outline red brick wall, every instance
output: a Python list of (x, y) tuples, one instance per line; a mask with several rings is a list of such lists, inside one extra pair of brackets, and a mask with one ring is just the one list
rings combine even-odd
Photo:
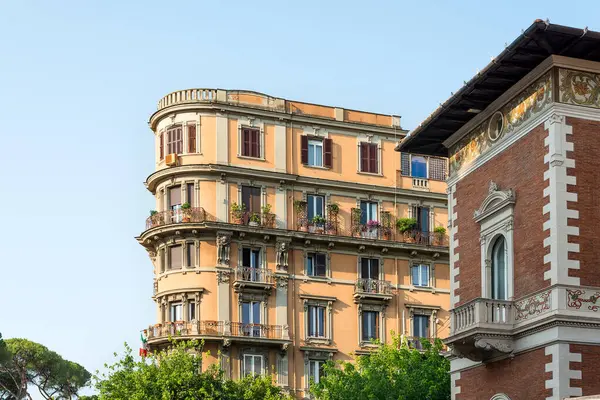
[(582, 356), (582, 362), (580, 363), (570, 362), (570, 370), (582, 370), (582, 380), (571, 379), (571, 387), (581, 387), (583, 396), (595, 395), (600, 394), (600, 366), (600, 346), (584, 345), (580, 345), (570, 344), (570, 352), (575, 353), (580, 353)]
[(547, 133), (541, 124), (496, 157), (465, 177), (457, 183), (455, 196), (457, 200), (456, 206), (459, 244), (455, 251), (460, 254), (456, 265), (461, 270), (456, 279), (461, 283), (456, 294), (461, 296), (459, 305), (481, 295), (481, 275), (480, 226), (473, 218), (473, 212), (478, 209), (488, 193), (489, 182), (494, 180), (502, 190), (512, 188), (516, 193), (514, 232), (514, 259), (515, 271), (514, 294), (516, 298), (520, 297), (549, 285), (549, 281), (544, 281), (543, 276), (544, 270), (543, 257), (546, 252), (543, 246), (543, 239), (549, 234), (543, 231), (543, 205), (548, 201), (543, 198), (543, 189), (547, 184), (542, 177), (546, 167), (543, 158), (548, 149), (543, 145)]
[(512, 360), (508, 359), (492, 363), (461, 372), (461, 378), (456, 381), (456, 385), (461, 387), (461, 393), (456, 396), (456, 400), (486, 400), (498, 393), (503, 393), (507, 395), (513, 400), (525, 400), (544, 399), (552, 394), (552, 390), (545, 389), (545, 381), (552, 378), (552, 372), (545, 372), (545, 364), (552, 361), (552, 355), (546, 356), (543, 348), (515, 356)]
[(569, 202), (567, 208), (579, 211), (579, 220), (569, 220), (569, 226), (576, 226), (580, 228), (578, 237), (569, 237), (569, 242), (580, 244), (580, 253), (569, 253), (569, 259), (580, 260), (580, 270), (569, 270), (569, 276), (580, 277), (580, 285), (600, 286), (600, 276), (598, 272), (597, 261), (600, 256), (600, 248), (597, 244), (596, 238), (600, 224), (600, 166), (600, 142), (597, 137), (600, 132), (600, 122), (574, 118), (567, 118), (567, 124), (572, 126), (572, 134), (566, 138), (574, 144), (574, 151), (566, 156), (575, 160), (575, 168), (567, 170), (568, 175), (576, 176), (576, 186), (568, 186), (568, 191), (578, 193), (578, 202)]

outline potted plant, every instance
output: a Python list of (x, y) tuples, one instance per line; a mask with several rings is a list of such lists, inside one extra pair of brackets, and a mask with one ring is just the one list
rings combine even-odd
[(434, 228), (434, 240), (433, 244), (439, 246), (444, 245), (444, 241), (446, 233), (446, 228), (442, 226), (438, 226)]
[(158, 211), (154, 210), (150, 210), (150, 216), (154, 216), (154, 215), (158, 214)]
[(252, 226), (259, 226), (261, 221), (260, 215), (257, 213), (252, 213), (249, 220), (249, 225)]
[(359, 236), (361, 235), (363, 230), (361, 225), (362, 211), (360, 208), (352, 208), (351, 211), (351, 224), (352, 236)]
[(319, 215), (315, 215), (312, 219), (313, 229), (314, 232), (319, 233), (323, 233), (324, 231), (325, 218), (324, 217)]
[(294, 203), (294, 210), (297, 216), (297, 226), (298, 230), (304, 232), (308, 231), (308, 222), (306, 217), (307, 205), (307, 201), (295, 200)]
[(181, 205), (181, 207), (183, 215), (182, 221), (185, 222), (190, 222), (191, 218), (191, 207), (190, 203), (186, 202)]
[(271, 211), (272, 206), (269, 203), (261, 207), (263, 227), (274, 228), (275, 226), (275, 216)]
[(243, 220), (243, 217), (246, 209), (245, 204), (239, 204), (235, 202), (230, 205), (232, 219), (232, 223), (237, 224), (242, 224)]
[(375, 239), (377, 238), (378, 230), (381, 226), (378, 220), (368, 220), (367, 223), (363, 232), (363, 236), (368, 238)]
[(396, 227), (398, 231), (404, 235), (405, 242), (413, 243), (415, 242), (415, 238), (412, 231), (416, 228), (417, 224), (416, 219), (412, 218), (399, 218), (396, 222)]
[(331, 203), (333, 204), (329, 204), (327, 208), (328, 208), (329, 213), (334, 214), (332, 215), (337, 215), (339, 212), (339, 205), (336, 203)]

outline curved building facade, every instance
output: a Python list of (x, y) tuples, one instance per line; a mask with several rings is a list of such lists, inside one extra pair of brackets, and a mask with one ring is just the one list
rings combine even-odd
[(394, 152), (395, 145), (406, 135), (399, 117), (286, 100), (254, 92), (213, 89), (191, 89), (170, 93), (159, 102), (157, 111), (150, 117), (149, 125), (154, 134), (156, 170), (146, 179), (146, 187), (156, 198), (156, 208), (147, 219), (146, 228), (137, 239), (148, 252), (154, 267), (154, 297), (157, 313), (155, 323), (147, 329), (150, 350), (168, 345), (169, 337), (203, 339), (210, 354), (202, 361), (207, 364), (220, 362), (229, 377), (236, 378), (250, 373), (271, 375), (275, 382), (301, 397), (306, 395), (311, 380), (318, 380), (322, 363), (329, 359), (350, 360), (353, 354), (369, 353), (374, 347), (373, 340), (391, 341), (392, 330), (409, 338), (447, 336), (450, 280), (447, 235), (446, 159)]

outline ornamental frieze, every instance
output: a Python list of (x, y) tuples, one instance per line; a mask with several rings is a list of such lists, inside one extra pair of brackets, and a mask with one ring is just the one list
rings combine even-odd
[(592, 312), (600, 312), (600, 291), (588, 291), (580, 289), (567, 289), (567, 308), (575, 310), (585, 311)]
[(462, 168), (471, 164), (480, 156), (488, 151), (504, 138), (510, 135), (526, 122), (547, 109), (552, 102), (552, 89), (553, 83), (552, 74), (548, 72), (527, 88), (511, 101), (473, 130), (450, 149), (450, 175), (456, 174)]
[(596, 108), (600, 108), (600, 74), (595, 74), (587, 72), (578, 71), (563, 69), (559, 69), (559, 101), (562, 103), (584, 106)]
[(545, 313), (551, 309), (551, 290), (546, 291), (516, 302), (514, 303), (515, 311), (515, 321), (520, 321)]

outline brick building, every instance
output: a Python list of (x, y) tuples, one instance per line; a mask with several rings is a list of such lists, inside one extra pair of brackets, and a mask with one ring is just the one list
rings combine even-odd
[(556, 25), (537, 19), (527, 30), (402, 141), (396, 150), (450, 158), (448, 185), (451, 287), (451, 330), (446, 342), (452, 348), (451, 369), (453, 400), (506, 400), (557, 399), (600, 394), (600, 273), (600, 246), (595, 246), (595, 230), (600, 224), (600, 97), (600, 33)]

